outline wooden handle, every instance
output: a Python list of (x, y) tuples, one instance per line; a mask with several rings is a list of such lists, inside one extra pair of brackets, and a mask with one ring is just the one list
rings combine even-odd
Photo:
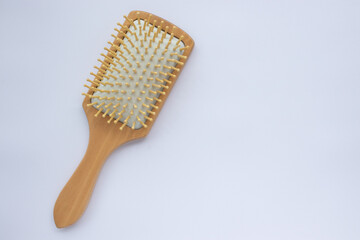
[(87, 206), (94, 188), (97, 179), (101, 169), (106, 159), (117, 146), (113, 144), (114, 140), (111, 134), (105, 134), (100, 131), (95, 132), (90, 127), (90, 137), (88, 147), (85, 155), (78, 167), (59, 195), (54, 208), (54, 217), (55, 223), (58, 228), (66, 227), (76, 222), (81, 217)]

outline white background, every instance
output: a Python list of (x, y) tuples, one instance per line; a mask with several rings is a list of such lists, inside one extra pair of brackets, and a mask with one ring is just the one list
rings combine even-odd
[[(0, 170), (0, 239), (103, 239), (210, 240), (257, 239), (296, 240), (325, 239), (360, 240), (360, 107), (360, 1), (354, 1), (166, 1), (10, 1), (0, 0), (0, 67), (1, 71)], [(81, 219), (73, 226), (60, 230), (55, 227), (52, 216), (53, 206), (60, 191), (82, 158), (87, 146), (88, 126), (82, 107), (84, 84), (118, 21), (123, 22), (122, 16), (135, 9), (147, 11), (167, 19), (186, 31), (195, 41), (195, 48), (148, 137), (142, 140), (127, 144), (114, 152), (104, 166), (87, 210)]]

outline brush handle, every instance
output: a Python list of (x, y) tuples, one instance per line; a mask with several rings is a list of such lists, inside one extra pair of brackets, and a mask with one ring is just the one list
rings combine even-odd
[(104, 162), (111, 153), (119, 144), (115, 145), (113, 144), (114, 140), (111, 134), (105, 134), (100, 131), (91, 130), (95, 128), (90, 128), (90, 135), (88, 147), (85, 155), (76, 170), (59, 195), (54, 208), (54, 217), (55, 223), (58, 228), (62, 228), (70, 225), (76, 222), (81, 217), (87, 206), (91, 196), (99, 174)]

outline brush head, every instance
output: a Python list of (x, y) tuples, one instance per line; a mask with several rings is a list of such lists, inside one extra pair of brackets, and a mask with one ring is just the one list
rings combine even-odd
[(166, 21), (160, 18), (144, 12), (134, 11), (129, 14), (129, 16), (124, 16), (125, 20), (124, 24), (118, 23), (119, 28), (115, 28), (116, 35), (112, 34), (114, 42), (108, 42), (111, 46), (103, 48), (108, 52), (105, 54), (101, 54), (102, 58), (97, 60), (102, 64), (100, 67), (95, 66), (97, 73), (91, 73), (93, 80), (88, 79), (91, 85), (84, 85), (89, 89), (89, 93), (83, 93), (86, 97), (86, 106), (96, 109), (95, 117), (101, 117), (105, 119), (108, 124), (118, 124), (120, 130), (127, 128), (135, 130), (151, 126), (190, 53), (193, 46), (193, 41), (187, 34), (180, 29)]

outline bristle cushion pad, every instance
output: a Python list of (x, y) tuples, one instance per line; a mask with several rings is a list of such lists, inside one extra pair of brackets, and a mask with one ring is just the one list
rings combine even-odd
[[(152, 120), (151, 116), (154, 107), (159, 98), (160, 94), (164, 94), (163, 89), (172, 83), (166, 80), (177, 73), (174, 68), (180, 58), (177, 56), (182, 54), (184, 45), (179, 39), (169, 33), (165, 33), (164, 26), (154, 39), (154, 34), (158, 33), (158, 28), (142, 20), (136, 21), (128, 28), (131, 30), (126, 32), (127, 37), (123, 38), (116, 52), (116, 57), (111, 61), (105, 58), (104, 62), (108, 64), (107, 70), (99, 74), (107, 76), (102, 78), (98, 85), (97, 89), (94, 93), (91, 102), (96, 104), (93, 105), (103, 117), (109, 115), (114, 123), (120, 122), (134, 129), (138, 129), (146, 126), (146, 120)], [(162, 44), (158, 43), (162, 38)], [(145, 34), (147, 35), (145, 42)]]

